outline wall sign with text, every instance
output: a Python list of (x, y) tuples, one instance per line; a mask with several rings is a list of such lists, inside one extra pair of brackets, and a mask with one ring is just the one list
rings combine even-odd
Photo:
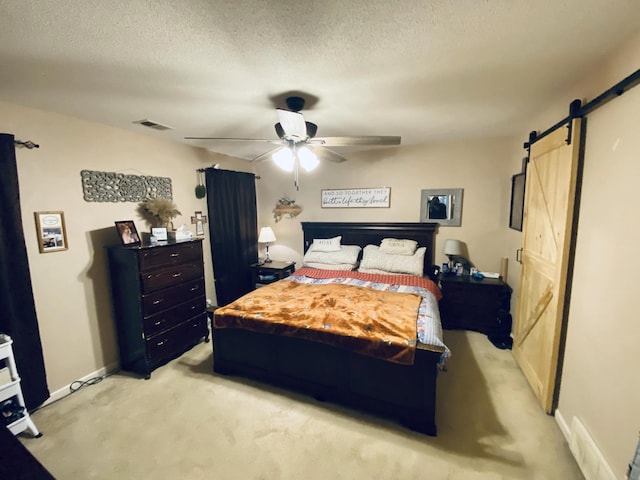
[(390, 199), (391, 187), (381, 187), (379, 188), (332, 189), (324, 190), (321, 191), (321, 204), (322, 208), (390, 208)]

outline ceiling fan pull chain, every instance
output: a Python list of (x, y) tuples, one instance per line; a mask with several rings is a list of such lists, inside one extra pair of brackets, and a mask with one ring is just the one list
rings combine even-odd
[(293, 183), (296, 187), (296, 192), (300, 192), (300, 181), (299, 183), (300, 175), (300, 163), (298, 160), (298, 152), (296, 152), (296, 149), (294, 144), (293, 149)]

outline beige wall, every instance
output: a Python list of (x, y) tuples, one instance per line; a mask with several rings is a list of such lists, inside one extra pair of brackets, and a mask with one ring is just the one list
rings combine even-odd
[[(618, 479), (622, 477), (634, 451), (640, 428), (640, 386), (637, 369), (640, 364), (640, 329), (635, 304), (640, 266), (640, 257), (635, 255), (639, 233), (637, 185), (640, 174), (639, 152), (640, 148), (640, 87), (636, 87), (588, 115), (584, 169), (577, 241), (574, 278), (558, 412), (569, 426), (574, 417), (579, 418), (594, 439)], [(596, 67), (590, 76), (590, 85), (582, 87), (590, 92), (589, 100), (635, 71), (640, 64), (640, 34), (614, 56)]]
[[(24, 231), (49, 387), (52, 394), (74, 381), (106, 367), (113, 368), (118, 360), (105, 257), (103, 246), (118, 242), (113, 221), (133, 219), (139, 231), (148, 231), (148, 227), (136, 216), (137, 203), (97, 203), (84, 201), (80, 173), (84, 169), (130, 174), (168, 177), (172, 178), (173, 198), (183, 215), (174, 222), (176, 226), (186, 223), (190, 226), (190, 216), (197, 210), (206, 211), (206, 200), (196, 199), (194, 189), (197, 183), (196, 169), (218, 162), (225, 168), (247, 167), (245, 162), (211, 154), (202, 150), (160, 140), (151, 136), (129, 132), (56, 114), (0, 102), (0, 131), (14, 134), (20, 141), (29, 139), (41, 145), (39, 149), (16, 149)], [(43, 254), (39, 253), (33, 212), (47, 210), (64, 211), (69, 250)], [(207, 235), (205, 239), (205, 261), (208, 272), (212, 271)], [(207, 296), (215, 300), (212, 275), (207, 275)]]
[[(633, 196), (640, 173), (638, 129), (640, 105), (640, 86), (589, 115), (587, 122), (587, 141), (574, 279), (557, 419), (566, 436), (574, 416), (582, 421), (617, 478), (621, 478), (634, 451), (639, 428), (637, 407), (640, 402), (640, 384), (636, 380), (640, 354), (637, 346), (640, 330), (632, 302), (640, 260), (633, 256), (633, 242), (639, 230), (636, 213), (638, 202)], [(529, 134), (526, 130), (518, 139), (484, 140), (396, 148), (357, 155), (344, 164), (322, 164), (317, 172), (301, 174), (301, 187), (298, 193), (293, 187), (293, 177), (279, 171), (268, 162), (256, 167), (263, 178), (258, 184), (259, 223), (273, 227), (278, 240), (269, 250), (273, 258), (298, 261), (302, 259), (300, 221), (418, 221), (420, 190), (424, 188), (464, 188), (463, 222), (460, 228), (442, 227), (437, 235), (436, 260), (442, 262), (441, 246), (445, 238), (458, 238), (468, 243), (471, 258), (481, 269), (498, 270), (501, 256), (509, 259), (509, 283), (514, 289), (514, 303), (520, 271), (514, 256), (521, 243), (521, 233), (507, 228), (511, 175), (520, 171), (522, 158), (526, 153), (522, 147)], [(640, 63), (640, 34), (612, 56), (585, 73), (583, 81), (557, 94), (557, 100), (532, 118), (530, 130), (543, 131), (567, 115), (570, 102), (577, 97), (587, 102), (635, 71)], [(391, 208), (324, 210), (320, 207), (320, 190), (327, 188), (372, 187), (387, 186), (392, 187)], [(271, 212), (278, 198), (287, 195), (305, 209), (295, 220), (274, 221)], [(616, 253), (631, 251), (628, 257)]]
[[(346, 163), (322, 162), (315, 172), (300, 172), (300, 192), (293, 187), (293, 175), (280, 170), (270, 162), (259, 164), (256, 171), (263, 178), (258, 182), (259, 224), (273, 226), (278, 241), (269, 249), (273, 259), (302, 261), (302, 240), (301, 221), (368, 221), (417, 222), (420, 218), (421, 190), (436, 188), (464, 188), (461, 227), (440, 227), (436, 239), (436, 262), (441, 263), (447, 259), (441, 252), (444, 240), (450, 238), (460, 239), (467, 244), (471, 260), (482, 270), (499, 272), (501, 257), (512, 255), (507, 240), (511, 178), (514, 172), (513, 153), (513, 139), (494, 139), (415, 146), (403, 146), (352, 155)], [(361, 188), (391, 186), (391, 208), (357, 208), (323, 209), (320, 204), (321, 190), (331, 188)], [(294, 219), (285, 218), (276, 224), (271, 211), (282, 196), (287, 196), (303, 207), (303, 212)], [(522, 161), (517, 159), (518, 171)]]
[[(640, 261), (632, 255), (626, 258), (617, 252), (634, 251), (632, 243), (640, 230), (637, 220), (638, 201), (633, 197), (640, 175), (638, 126), (640, 122), (640, 86), (599, 108), (587, 117), (587, 135), (572, 294), (570, 303), (566, 346), (556, 418), (564, 434), (569, 438), (572, 419), (580, 419), (616, 477), (622, 478), (634, 451), (640, 428), (637, 409), (640, 402), (640, 385), (637, 381), (636, 367), (640, 361), (638, 346), (640, 328), (634, 314), (635, 307), (632, 303)], [(582, 81), (557, 94), (557, 101), (544, 107), (540, 114), (532, 118), (530, 130), (543, 131), (568, 115), (569, 103), (577, 97), (585, 104), (637, 70), (640, 60), (640, 34), (584, 73)], [(509, 271), (510, 284), (517, 286), (520, 266), (512, 262)], [(507, 242), (515, 249), (519, 248), (521, 235), (511, 230), (507, 235)], [(522, 132), (521, 143), (528, 138), (529, 131)]]
[[(186, 223), (194, 210), (206, 211), (206, 201), (196, 199), (193, 190), (196, 183), (195, 169), (219, 162), (223, 168), (249, 171), (252, 167), (262, 178), (258, 183), (259, 225), (272, 225), (278, 239), (271, 249), (272, 258), (301, 262), (302, 252), (300, 221), (418, 221), (420, 212), (420, 190), (426, 188), (464, 188), (462, 227), (442, 227), (437, 235), (436, 262), (445, 260), (440, 250), (445, 238), (457, 238), (467, 242), (471, 258), (481, 269), (497, 271), (501, 257), (509, 257), (509, 283), (516, 288), (519, 271), (514, 254), (520, 243), (520, 233), (507, 228), (511, 175), (519, 171), (527, 132), (515, 139), (492, 139), (393, 148), (353, 156), (344, 164), (322, 164), (315, 173), (301, 173), (301, 191), (295, 192), (292, 175), (278, 171), (268, 162), (254, 165), (153, 138), (46, 112), (0, 102), (0, 130), (41, 144), (40, 150), (17, 150), (24, 228), (50, 389), (55, 392), (77, 379), (114, 364), (117, 360), (103, 246), (117, 241), (112, 221), (133, 218), (141, 231), (145, 229), (135, 214), (135, 204), (104, 204), (83, 202), (79, 170), (86, 169), (172, 177), (174, 199), (184, 215), (175, 222)], [(574, 282), (558, 415), (568, 423), (576, 416), (582, 420), (619, 478), (634, 449), (639, 427), (637, 412), (640, 389), (634, 372), (639, 359), (637, 344), (639, 329), (632, 303), (638, 259), (615, 254), (628, 250), (638, 229), (633, 194), (639, 174), (637, 125), (640, 108), (640, 88), (635, 89), (589, 116), (587, 149)], [(543, 130), (566, 115), (572, 98), (590, 99), (635, 70), (640, 63), (640, 35), (611, 59), (586, 74), (584, 82), (558, 94), (558, 101), (532, 120), (531, 129)], [(391, 186), (391, 209), (353, 209), (327, 210), (320, 208), (320, 189)], [(64, 210), (70, 250), (39, 255), (32, 212), (42, 210)], [(271, 212), (278, 199), (286, 194), (305, 208), (300, 216), (275, 223)], [(600, 204), (602, 198), (612, 199), (617, 208), (614, 212)], [(212, 275), (207, 278), (207, 295), (215, 300)], [(205, 263), (211, 268), (208, 240), (205, 242)]]
[[(37, 150), (17, 149), (24, 228), (50, 389), (55, 392), (75, 380), (117, 364), (117, 351), (103, 246), (118, 242), (113, 224), (114, 220), (133, 219), (141, 232), (148, 230), (135, 213), (136, 203), (92, 203), (83, 201), (80, 171), (86, 169), (140, 175), (169, 176), (172, 180), (174, 199), (183, 214), (174, 224), (190, 223), (189, 217), (196, 210), (206, 211), (206, 201), (195, 199), (196, 169), (216, 163), (227, 169), (248, 171), (254, 166), (246, 162), (163, 141), (151, 136), (129, 132), (56, 114), (0, 102), (0, 129), (21, 139), (32, 139), (42, 146)], [(510, 188), (512, 140), (498, 139), (382, 150), (373, 154), (361, 154), (342, 164), (324, 164), (313, 174), (302, 173), (300, 193), (293, 188), (293, 177), (276, 169), (268, 162), (255, 166), (262, 178), (258, 183), (259, 225), (273, 225), (278, 240), (271, 250), (272, 258), (302, 260), (302, 235), (299, 222), (304, 220), (395, 221), (419, 221), (422, 188), (464, 188), (462, 227), (442, 227), (437, 237), (436, 258), (439, 263), (445, 259), (440, 251), (443, 239), (456, 237), (468, 243), (471, 258), (481, 269), (497, 271), (501, 257), (510, 255), (503, 242), (507, 229)], [(391, 209), (320, 209), (320, 190), (326, 188), (382, 186), (392, 187)], [(32, 212), (59, 209), (65, 213), (69, 251), (39, 254)], [(305, 207), (303, 213), (294, 220), (284, 219), (276, 225), (271, 212), (277, 200), (286, 194)], [(215, 301), (212, 274), (207, 279), (207, 296)], [(205, 263), (211, 272), (211, 264), (207, 233), (205, 240)]]

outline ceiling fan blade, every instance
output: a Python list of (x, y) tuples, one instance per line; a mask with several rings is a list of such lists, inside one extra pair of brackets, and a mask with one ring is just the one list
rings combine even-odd
[(340, 147), (365, 145), (382, 146), (399, 145), (401, 142), (401, 136), (342, 136), (340, 137), (322, 137), (313, 139), (313, 143), (319, 144), (326, 147)]
[(268, 151), (254, 158), (249, 162), (252, 163), (256, 163), (269, 159), (271, 159), (272, 155), (283, 148), (285, 147), (278, 147), (276, 148)]
[(337, 163), (341, 163), (346, 161), (347, 159), (343, 156), (334, 151), (324, 147), (317, 147), (312, 150), (317, 153), (320, 158), (324, 160), (328, 160)]
[(246, 138), (212, 137), (184, 137), (184, 139), (189, 140), (203, 140), (226, 141), (238, 141), (251, 142), (272, 143), (282, 143), (282, 141), (278, 139), (264, 139)]
[(302, 114), (282, 109), (277, 109), (279, 121), (284, 131), (284, 135), (286, 139), (297, 140), (303, 140), (307, 139), (307, 127)]

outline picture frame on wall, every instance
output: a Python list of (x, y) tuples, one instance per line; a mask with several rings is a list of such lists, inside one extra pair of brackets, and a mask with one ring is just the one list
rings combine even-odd
[(523, 218), (525, 194), (526, 171), (512, 176), (511, 200), (510, 207), (509, 227), (514, 230), (521, 231), (523, 230)]
[(195, 215), (191, 217), (191, 221), (193, 225), (194, 223), (196, 227), (196, 235), (199, 236), (203, 236), (205, 232), (204, 231), (204, 224), (206, 221), (206, 216), (202, 215), (202, 211), (195, 211), (194, 214)]
[(376, 188), (362, 188), (340, 189), (325, 189), (321, 190), (321, 208), (390, 208), (391, 187), (378, 187)]
[(134, 246), (142, 244), (136, 226), (132, 220), (126, 220), (124, 221), (116, 221), (115, 224), (119, 237), (123, 245)]
[(447, 189), (423, 189), (421, 192), (421, 205), (420, 222), (434, 223), (438, 223), (443, 226), (460, 226), (462, 209), (463, 189), (459, 188)]
[(39, 211), (34, 213), (36, 227), (38, 240), (38, 244), (40, 253), (47, 253), (68, 250), (68, 246), (64, 214), (62, 211)]

